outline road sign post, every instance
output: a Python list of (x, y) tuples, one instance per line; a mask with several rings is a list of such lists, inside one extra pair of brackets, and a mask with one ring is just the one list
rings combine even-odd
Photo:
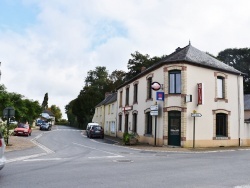
[(156, 147), (156, 140), (157, 126), (157, 122), (158, 110), (158, 106), (156, 102), (156, 105), (154, 105), (150, 106), (150, 115), (155, 117), (155, 135), (154, 144)]
[(3, 112), (3, 116), (7, 118), (7, 138), (6, 143), (8, 146), (9, 132), (9, 124), (10, 118), (15, 116), (15, 111), (13, 107), (8, 107), (4, 109)]
[(192, 116), (194, 120), (193, 127), (193, 148), (195, 148), (195, 117), (202, 117), (202, 114), (198, 113), (197, 114), (195, 110), (194, 113), (191, 113), (191, 118)]

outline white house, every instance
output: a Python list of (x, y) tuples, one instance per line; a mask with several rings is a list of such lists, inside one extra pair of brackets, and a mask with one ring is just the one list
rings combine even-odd
[(95, 107), (95, 113), (93, 117), (92, 122), (95, 122), (101, 125), (104, 129), (104, 133), (105, 135), (116, 136), (116, 130), (117, 130), (116, 126), (117, 108), (117, 93), (108, 93), (105, 95), (105, 99)]
[[(166, 145), (186, 147), (208, 147), (231, 146), (243, 146), (250, 145), (250, 138), (249, 127), (244, 125), (243, 79), (242, 73), (207, 54), (197, 49), (190, 44), (183, 48), (178, 48), (171, 54), (159, 62), (148, 68), (133, 78), (117, 88), (117, 101), (118, 105), (117, 114), (117, 136), (122, 138), (124, 132), (137, 132), (139, 135), (139, 142), (148, 143), (152, 145)], [(157, 86), (160, 83), (161, 89), (157, 91), (152, 90), (152, 83)]]

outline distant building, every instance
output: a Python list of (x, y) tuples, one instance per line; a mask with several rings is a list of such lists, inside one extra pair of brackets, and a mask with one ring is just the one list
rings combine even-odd
[(116, 136), (116, 125), (117, 107), (117, 93), (106, 93), (105, 98), (105, 99), (98, 104), (95, 108), (95, 113), (93, 117), (92, 122), (95, 122), (102, 126), (104, 129), (104, 133), (105, 135)]

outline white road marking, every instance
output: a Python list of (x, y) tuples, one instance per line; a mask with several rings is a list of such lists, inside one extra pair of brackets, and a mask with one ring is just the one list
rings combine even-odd
[(118, 155), (114, 153), (102, 150), (92, 147), (87, 146), (82, 144), (74, 143), (73, 144), (83, 147), (91, 149), (98, 151), (104, 152), (105, 153), (113, 155), (111, 156), (105, 156), (99, 157), (101, 156), (95, 157), (88, 157), (91, 158), (110, 158), (119, 157), (123, 157), (125, 156)]
[(22, 160), (27, 162), (32, 161), (53, 161), (60, 160), (63, 158), (48, 158), (44, 159), (28, 159)]
[(40, 135), (43, 135), (41, 134), (39, 135), (33, 139), (30, 141), (32, 142), (43, 150), (48, 154), (54, 153), (56, 153), (45, 146), (36, 141), (37, 138), (42, 137)]
[(242, 185), (236, 186), (233, 188), (250, 188), (250, 184), (248, 185)]
[(106, 156), (92, 157), (87, 157), (90, 159), (97, 159), (110, 158), (116, 158), (125, 157), (123, 156), (118, 155), (114, 156)]
[(6, 160), (6, 163), (9, 163), (19, 161), (26, 160), (32, 158), (34, 158), (42, 156), (47, 155), (47, 153), (39, 153), (41, 154), (37, 154), (26, 156), (20, 157), (12, 159)]

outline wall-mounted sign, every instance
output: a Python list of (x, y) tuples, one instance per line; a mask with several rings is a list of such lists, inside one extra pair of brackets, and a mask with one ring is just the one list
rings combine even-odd
[(156, 92), (156, 100), (163, 101), (164, 101), (164, 92)]
[(157, 90), (161, 89), (161, 84), (158, 82), (152, 82), (151, 87), (154, 91), (159, 91)]
[(133, 109), (133, 106), (126, 106), (122, 109), (125, 111), (128, 111)]
[(192, 95), (187, 95), (186, 94), (185, 99), (186, 104), (188, 102), (192, 102)]
[(198, 104), (196, 105), (200, 105), (204, 104), (204, 84), (203, 83), (199, 83), (197, 84), (198, 92)]

